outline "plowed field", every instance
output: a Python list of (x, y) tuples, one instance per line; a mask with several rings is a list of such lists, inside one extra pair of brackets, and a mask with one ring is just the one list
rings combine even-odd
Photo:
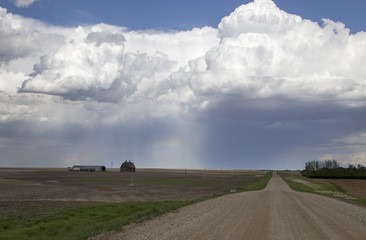
[(326, 181), (331, 182), (337, 185), (350, 194), (357, 197), (366, 198), (366, 180), (354, 179), (325, 179), (327, 180), (322, 179), (322, 181)]
[(266, 172), (256, 171), (203, 170), (167, 169), (140, 169), (132, 175), (131, 173), (121, 173), (117, 170), (104, 172), (87, 172), (67, 171), (67, 169), (3, 169), (0, 169), (0, 201), (32, 201), (37, 200), (80, 201), (106, 201), (110, 202), (129, 201), (151, 201), (174, 200), (182, 200), (195, 199), (204, 196), (232, 191), (236, 191), (246, 187), (263, 176)]

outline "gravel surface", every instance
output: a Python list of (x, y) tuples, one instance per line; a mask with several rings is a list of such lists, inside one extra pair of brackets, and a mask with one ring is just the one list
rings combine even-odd
[(261, 191), (246, 192), (228, 195), (181, 208), (178, 212), (172, 212), (146, 222), (125, 227), (122, 232), (113, 232), (92, 238), (94, 240), (110, 239), (114, 240), (121, 239), (144, 239), (148, 240), (157, 239), (262, 239), (321, 239), (348, 239), (366, 239), (366, 208), (361, 207), (333, 199), (316, 195), (296, 192), (290, 189), (286, 183), (275, 173), (265, 189)]

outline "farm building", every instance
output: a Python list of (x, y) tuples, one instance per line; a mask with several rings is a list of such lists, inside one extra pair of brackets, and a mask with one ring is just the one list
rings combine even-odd
[(68, 170), (73, 171), (93, 171), (91, 172), (97, 171), (102, 172), (106, 171), (106, 167), (102, 165), (74, 165), (73, 167)]
[(123, 162), (120, 168), (120, 172), (135, 172), (136, 169), (134, 163), (130, 161), (125, 160), (127, 161)]

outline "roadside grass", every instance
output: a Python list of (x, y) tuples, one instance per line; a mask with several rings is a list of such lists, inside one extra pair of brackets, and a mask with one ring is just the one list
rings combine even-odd
[(69, 203), (67, 207), (63, 207), (64, 202), (47, 202), (43, 201), (37, 202), (23, 202), (22, 205), (27, 209), (21, 213), (13, 214), (3, 210), (0, 216), (0, 240), (27, 239), (84, 239), (106, 232), (114, 230), (120, 230), (124, 225), (141, 222), (145, 220), (193, 203), (199, 200), (188, 200), (186, 201), (141, 202), (100, 203), (90, 202), (86, 203), (78, 202)]
[(357, 198), (351, 201), (353, 202), (360, 205), (366, 206), (366, 198)]
[(258, 191), (264, 189), (267, 185), (267, 184), (272, 177), (272, 172), (268, 172), (259, 179), (255, 180), (249, 180), (244, 182), (240, 185), (239, 185), (235, 188), (220, 194), (214, 194), (206, 199), (203, 200), (205, 200), (221, 196), (228, 194), (236, 193), (241, 192), (254, 191)]
[(319, 179), (313, 179), (309, 180), (308, 178), (301, 176), (298, 172), (298, 174), (289, 173), (285, 172), (279, 172), (279, 174), (282, 178), (293, 190), (303, 192), (318, 194), (326, 196), (335, 198), (349, 202), (355, 203), (359, 205), (366, 206), (366, 199), (357, 197), (349, 194), (336, 184)]
[(254, 191), (261, 190), (265, 188), (268, 182), (271, 178), (272, 176), (272, 172), (267, 172), (261, 179), (248, 186), (249, 187), (244, 188), (245, 191)]
[[(0, 202), (0, 240), (26, 239), (33, 240), (56, 240), (67, 239), (71, 240), (84, 239), (104, 233), (112, 231), (119, 231), (126, 225), (133, 223), (138, 223), (191, 204), (232, 193), (234, 191), (227, 191), (193, 200), (149, 202), (120, 202), (116, 203), (104, 202), (73, 202), (51, 201), (28, 201)], [(260, 178), (252, 178), (242, 181), (235, 182), (235, 192), (242, 191), (251, 191), (263, 189), (272, 176), (272, 173), (267, 173)], [(195, 180), (196, 182), (187, 182), (187, 180), (167, 179), (160, 179), (154, 184), (182, 184), (205, 185), (206, 183), (200, 180)]]

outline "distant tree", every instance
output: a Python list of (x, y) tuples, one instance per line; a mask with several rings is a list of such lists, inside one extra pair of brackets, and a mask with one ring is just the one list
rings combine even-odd
[(314, 161), (309, 161), (305, 163), (305, 170), (301, 171), (302, 175), (307, 177), (314, 178), (355, 178), (366, 179), (366, 167), (360, 164), (357, 165), (357, 169), (355, 165), (349, 164), (348, 168), (344, 168), (340, 167), (336, 160), (326, 160), (320, 161), (312, 160)]

